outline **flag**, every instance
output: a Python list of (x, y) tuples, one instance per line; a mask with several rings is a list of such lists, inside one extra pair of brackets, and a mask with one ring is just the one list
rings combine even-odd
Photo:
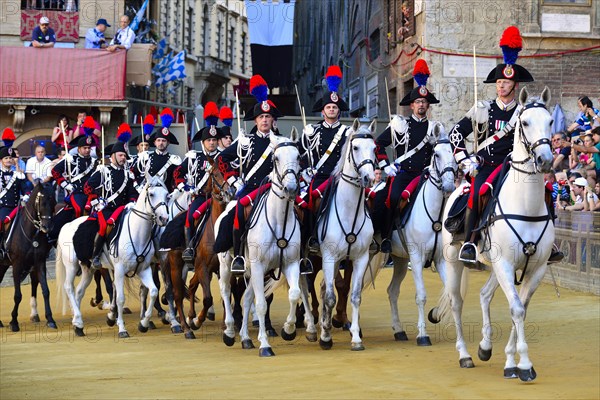
[(185, 73), (185, 50), (183, 50), (174, 57), (170, 62), (168, 66), (168, 70), (164, 73), (159, 76), (156, 81), (156, 86), (159, 86), (168, 82), (176, 80), (180, 80), (186, 78), (187, 76)]
[(254, 0), (246, 0), (245, 4), (251, 48), (252, 68), (253, 74), (260, 74), (267, 81), (269, 88), (288, 86), (292, 83), (292, 71), (295, 0), (274, 2), (270, 1), (266, 2)]
[(167, 50), (168, 44), (168, 39), (171, 33), (172, 33), (176, 30), (174, 29), (161, 39), (157, 45), (157, 48), (154, 53), (153, 56), (154, 59), (160, 59), (165, 56)]
[(154, 74), (158, 76), (162, 75), (166, 73), (171, 62), (174, 56), (173, 57), (173, 52), (170, 52), (170, 53), (161, 59), (155, 66), (152, 70)]
[(138, 29), (140, 23), (144, 18), (144, 14), (149, 2), (149, 0), (145, 0), (143, 4), (136, 14), (133, 20), (130, 25), (130, 28), (135, 31)]

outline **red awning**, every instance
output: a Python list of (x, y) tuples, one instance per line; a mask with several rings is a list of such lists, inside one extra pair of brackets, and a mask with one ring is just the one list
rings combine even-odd
[(27, 47), (0, 47), (0, 98), (53, 99), (61, 100), (116, 101), (125, 99), (126, 51), (120, 50), (113, 53), (103, 50), (48, 48), (44, 49)]

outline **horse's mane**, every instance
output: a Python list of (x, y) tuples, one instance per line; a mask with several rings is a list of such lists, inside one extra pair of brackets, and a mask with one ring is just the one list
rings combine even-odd
[(533, 103), (537, 103), (546, 105), (541, 96), (531, 96), (533, 97), (528, 97), (526, 101), (525, 106)]
[(344, 164), (348, 154), (349, 148), (349, 144), (353, 135), (361, 131), (361, 129), (369, 129), (365, 126), (361, 125), (357, 132), (353, 131), (350, 127), (350, 133), (347, 135), (346, 140), (341, 150), (341, 156), (332, 172), (333, 181), (337, 182), (343, 170)]

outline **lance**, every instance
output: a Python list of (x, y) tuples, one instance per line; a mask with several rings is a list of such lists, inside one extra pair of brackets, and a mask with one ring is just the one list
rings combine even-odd
[[(67, 155), (69, 154), (69, 150), (66, 136), (65, 129), (63, 123), (61, 119), (60, 123), (65, 149)], [(68, 157), (65, 157), (65, 162), (67, 167), (67, 171), (69, 178), (69, 182), (71, 178), (71, 165), (69, 161), (68, 162)]]
[(242, 133), (240, 115), (240, 108), (238, 92), (236, 91), (235, 96), (236, 94), (236, 109), (238, 129), (238, 133), (237, 154), (239, 162), (239, 174), (241, 179), (243, 179), (243, 170), (242, 153), (241, 138), (244, 134)]
[(474, 98), (473, 133), (474, 136), (473, 153), (477, 155), (478, 147), (478, 130), (477, 121), (475, 120), (475, 116), (477, 112), (478, 102), (478, 87), (477, 78), (476, 55), (476, 48), (474, 44), (473, 49), (473, 58), (474, 80)]
[[(101, 142), (102, 150), (101, 148), (102, 156), (102, 163), (100, 164), (104, 165), (104, 161), (105, 153), (104, 155), (105, 147), (105, 142), (104, 127), (102, 124), (101, 129)], [(105, 182), (104, 170), (102, 173), (102, 198), (105, 198)]]
[[(314, 163), (312, 157), (312, 152), (310, 148), (310, 144), (309, 139), (306, 135), (302, 134), (302, 144), (307, 152), (307, 157), (309, 162), (309, 166), (312, 171)], [(304, 107), (302, 105), (299, 94), (298, 89), (296, 84), (295, 86), (296, 95), (302, 120), (303, 126), (304, 127), (308, 126), (307, 125)]]

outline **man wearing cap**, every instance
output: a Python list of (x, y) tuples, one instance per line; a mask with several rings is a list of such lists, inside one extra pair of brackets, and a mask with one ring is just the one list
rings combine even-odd
[(22, 195), (22, 201), (26, 202), (28, 198), (26, 194), (26, 180), (24, 172), (19, 169), (13, 171), (12, 167), (15, 163), (13, 150), (10, 146), (5, 146), (0, 148), (0, 239), (0, 260), (5, 260), (6, 254), (4, 244), (4, 221), (19, 204)]
[(192, 142), (202, 141), (202, 152), (193, 150), (189, 151), (181, 164), (175, 169), (174, 174), (175, 183), (178, 190), (183, 191), (187, 190), (191, 191), (193, 199), (187, 212), (186, 222), (184, 231), (186, 247), (182, 254), (183, 260), (187, 263), (192, 263), (194, 258), (194, 253), (195, 243), (191, 240), (194, 236), (195, 224), (194, 214), (202, 205), (207, 199), (207, 197), (203, 190), (209, 178), (211, 166), (208, 160), (210, 158), (212, 162), (218, 154), (217, 143), (221, 135), (221, 129), (216, 126), (219, 118), (219, 111), (215, 102), (208, 102), (204, 108), (204, 119), (207, 126), (198, 131), (192, 138)]
[(55, 33), (53, 29), (49, 27), (50, 22), (47, 17), (44, 16), (39, 19), (39, 26), (35, 27), (32, 33), (32, 41), (29, 47), (44, 48), (50, 48), (54, 47), (56, 41), (56, 37)]
[(70, 146), (77, 149), (77, 155), (72, 155), (68, 154), (58, 163), (52, 168), (52, 176), (58, 185), (68, 193), (68, 197), (64, 201), (74, 209), (76, 218), (82, 216), (84, 211), (87, 200), (87, 196), (84, 192), (84, 185), (90, 177), (93, 172), (96, 165), (96, 159), (90, 156), (91, 148), (94, 142), (91, 135), (82, 135), (71, 141)]
[(100, 49), (106, 47), (106, 42), (104, 33), (107, 27), (111, 27), (104, 18), (100, 18), (97, 22), (95, 28), (91, 28), (87, 31), (85, 39), (85, 49)]
[[(427, 113), (431, 104), (436, 104), (440, 102), (426, 87), (427, 80), (430, 74), (428, 66), (424, 59), (419, 59), (415, 64), (413, 75), (414, 79), (418, 86), (410, 91), (399, 104), (403, 106), (410, 106), (412, 112), (411, 117), (406, 120), (394, 115), (388, 126), (376, 140), (376, 153), (380, 168), (383, 168), (388, 178), (385, 190), (378, 191), (375, 197), (375, 203), (373, 219), (376, 226), (380, 228), (382, 238), (381, 251), (389, 254), (392, 250), (391, 237), (394, 227), (395, 216), (401, 195), (412, 180), (420, 176), (424, 170), (430, 163), (433, 152), (433, 147), (429, 142), (437, 122), (428, 120)], [(386, 151), (387, 146), (392, 146), (392, 153), (394, 158), (390, 163)]]
[(133, 30), (129, 26), (130, 20), (127, 15), (122, 15), (120, 18), (120, 28), (115, 35), (106, 49), (111, 52), (121, 49), (129, 50), (134, 41), (136, 36)]
[[(508, 155), (513, 149), (513, 141), (514, 129), (521, 107), (517, 105), (516, 96), (519, 82), (533, 82), (533, 78), (527, 69), (515, 63), (522, 46), (522, 40), (518, 28), (511, 26), (504, 31), (500, 43), (504, 57), (504, 63), (496, 66), (488, 75), (484, 83), (495, 83), (497, 96), (495, 100), (478, 102), (467, 114), (451, 131), (449, 137), (454, 148), (456, 162), (463, 165), (463, 170), (470, 175), (471, 179), (470, 197), (465, 219), (465, 241), (460, 250), (459, 258), (469, 268), (475, 267), (477, 262), (477, 245), (478, 233), (474, 231), (479, 219), (479, 191), (482, 185), (496, 168), (502, 164)], [(477, 130), (476, 141), (474, 145), (474, 152), (470, 154), (466, 149), (465, 138), (473, 132), (474, 124)], [(553, 251), (549, 261), (556, 261), (562, 259), (562, 253)]]
[(175, 188), (173, 176), (176, 167), (181, 164), (181, 158), (173, 154), (169, 154), (167, 149), (170, 144), (180, 144), (172, 131), (168, 130), (173, 120), (173, 113), (169, 108), (165, 108), (161, 114), (162, 128), (151, 135), (148, 140), (149, 144), (154, 146), (156, 150), (143, 152), (138, 154), (137, 162), (133, 165), (132, 170), (139, 183), (139, 187), (143, 187), (145, 180), (145, 171), (147, 170), (150, 177), (157, 176), (161, 178), (170, 192)]
[[(349, 111), (346, 101), (337, 93), (342, 79), (341, 69), (337, 66), (329, 66), (325, 77), (329, 90), (313, 104), (312, 112), (320, 112), (323, 119), (316, 124), (309, 124), (304, 127), (301, 140), (302, 147), (305, 151), (302, 156), (302, 164), (304, 168), (302, 174), (304, 180), (308, 186), (303, 198), (308, 204), (312, 204), (310, 197), (313, 191), (317, 190), (329, 179), (341, 156), (341, 151), (349, 132), (349, 127), (340, 123), (339, 119), (342, 111)], [(309, 250), (317, 253), (319, 244), (314, 231), (315, 229), (316, 210), (307, 210), (304, 215), (302, 230), (302, 243), (308, 242)], [(328, 192), (321, 188), (322, 195)]]
[(92, 263), (92, 268), (101, 268), (100, 258), (105, 241), (107, 224), (113, 224), (124, 207), (130, 202), (136, 202), (138, 194), (134, 187), (134, 176), (125, 166), (128, 158), (127, 143), (119, 141), (105, 148), (105, 153), (110, 154), (110, 166), (99, 165), (84, 185), (84, 192), (90, 199), (95, 211), (90, 218), (97, 218), (100, 228), (94, 244)]
[(233, 121), (233, 113), (231, 109), (226, 106), (222, 106), (219, 112), (219, 119), (222, 121), (223, 125), (220, 129), (221, 129), (221, 134), (218, 140), (217, 148), (220, 153), (226, 148), (230, 146), (233, 140), (231, 129)]
[[(250, 90), (258, 102), (245, 114), (244, 121), (254, 121), (255, 125), (248, 134), (243, 133), (236, 141), (217, 156), (216, 160), (222, 173), (230, 186), (236, 190), (236, 197), (240, 199), (257, 189), (273, 169), (272, 156), (272, 148), (270, 144), (270, 135), (278, 135), (273, 130), (273, 121), (282, 115), (272, 102), (267, 99), (268, 86), (260, 75), (254, 75), (250, 81)], [(230, 270), (234, 273), (243, 273), (245, 269), (245, 261), (241, 253), (241, 239), (246, 227), (244, 209), (238, 202), (237, 206), (222, 220), (221, 229), (230, 229), (233, 225), (233, 248), (235, 257)], [(222, 247), (215, 245), (214, 251), (218, 252), (227, 251), (230, 247), (228, 243)], [(238, 149), (241, 145), (240, 156), (238, 158)]]

